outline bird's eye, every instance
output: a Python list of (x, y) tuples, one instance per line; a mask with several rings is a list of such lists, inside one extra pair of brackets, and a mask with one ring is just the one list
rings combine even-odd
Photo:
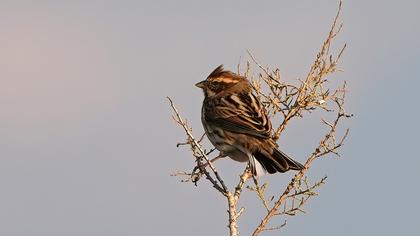
[(210, 82), (209, 87), (212, 91), (218, 91), (223, 89), (223, 88), (222, 84), (218, 83), (211, 83)]

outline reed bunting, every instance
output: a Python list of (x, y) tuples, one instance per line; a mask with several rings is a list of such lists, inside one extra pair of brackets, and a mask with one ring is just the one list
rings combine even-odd
[(272, 126), (264, 107), (258, 99), (252, 92), (252, 88), (248, 80), (244, 77), (229, 71), (224, 70), (221, 64), (204, 80), (195, 85), (202, 89), (205, 97), (202, 105), (201, 120), (207, 136), (211, 142), (220, 152), (220, 156), (228, 156), (235, 161), (244, 162), (249, 162), (253, 174), (259, 176), (267, 172), (271, 174), (278, 172), (285, 172), (289, 170), (301, 170), (305, 166), (295, 161), (277, 148), (278, 146), (271, 137)]

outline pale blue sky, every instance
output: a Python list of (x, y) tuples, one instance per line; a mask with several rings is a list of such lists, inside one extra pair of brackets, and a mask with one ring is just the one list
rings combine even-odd
[[(246, 60), (246, 50), (250, 49), (262, 64), (280, 68), (284, 79), (291, 81), (306, 74), (336, 12), (336, 0), (206, 2), (188, 1), (43, 1), (32, 2), (2, 0), (0, 6), (0, 236), (99, 235), (227, 235), (226, 202), (204, 181), (197, 188), (168, 175), (175, 170), (191, 169), (194, 162), (187, 149), (176, 149), (175, 144), (183, 139), (183, 133), (170, 118), (171, 113), (165, 95), (172, 97), (198, 135), (203, 134), (199, 116), (203, 94), (192, 85), (206, 77), (213, 68), (220, 64), (233, 71), (240, 58)], [(344, 125), (351, 128), (350, 136), (342, 151), (344, 157), (321, 159), (310, 171), (314, 180), (328, 174), (327, 184), (320, 189), (320, 195), (310, 201), (305, 214), (289, 219), (282, 235), (412, 235), (416, 233), (420, 206), (417, 200), (420, 161), (417, 150), (419, 126), (418, 98), (420, 55), (420, 21), (418, 1), (354, 1), (344, 1), (343, 16), (344, 28), (335, 45), (349, 44), (340, 64), (344, 72), (333, 75), (332, 80), (348, 82), (348, 110), (356, 115)], [(319, 119), (311, 117), (293, 122), (279, 143), (287, 153), (302, 161), (317, 143)], [(252, 193), (245, 192), (241, 204), (247, 207), (239, 222), (242, 235), (249, 235), (265, 211)], [(229, 184), (233, 184), (243, 165), (223, 159), (217, 166)], [(272, 187), (281, 187), (290, 179), (291, 174), (265, 176)], [(276, 235), (280, 232), (267, 232), (263, 235)]]

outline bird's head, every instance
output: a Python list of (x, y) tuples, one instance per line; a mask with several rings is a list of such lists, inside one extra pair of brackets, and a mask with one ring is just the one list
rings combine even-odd
[(246, 78), (229, 71), (225, 71), (223, 68), (223, 65), (219, 65), (213, 72), (211, 72), (207, 79), (200, 82), (194, 85), (204, 90), (205, 97), (212, 97), (224, 92), (232, 90), (240, 90), (249, 87), (249, 84)]

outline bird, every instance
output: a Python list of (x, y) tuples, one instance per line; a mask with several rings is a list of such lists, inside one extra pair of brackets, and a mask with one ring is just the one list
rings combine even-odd
[(240, 75), (224, 69), (222, 64), (210, 73), (208, 77), (195, 85), (203, 90), (204, 96), (201, 113), (201, 119), (206, 135), (215, 148), (220, 152), (219, 156), (224, 157), (228, 156), (232, 159), (239, 162), (248, 162), (253, 175), (260, 176), (266, 173), (272, 174), (278, 172), (283, 173), (290, 170), (303, 170), (304, 166), (290, 157), (278, 148), (278, 146), (272, 136), (272, 125), (265, 108), (257, 97), (253, 92), (252, 86), (246, 77)]

